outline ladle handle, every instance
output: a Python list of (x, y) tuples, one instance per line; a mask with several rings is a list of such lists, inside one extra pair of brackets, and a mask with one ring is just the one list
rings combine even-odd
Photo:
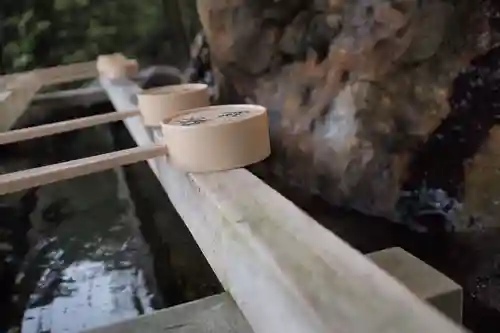
[(140, 147), (113, 152), (61, 163), (2, 175), (0, 175), (0, 195), (11, 193), (60, 181), (74, 178), (111, 169), (122, 166), (128, 165), (147, 160), (166, 155), (167, 151), (166, 146), (160, 145), (154, 145), (146, 147)]
[(141, 115), (139, 111), (127, 111), (125, 112), (112, 112), (100, 115), (91, 116), (72, 120), (64, 121), (37, 126), (19, 129), (0, 133), (0, 145), (2, 145), (29, 140), (42, 137), (68, 132), (75, 130), (86, 128), (98, 125), (121, 121), (127, 118)]

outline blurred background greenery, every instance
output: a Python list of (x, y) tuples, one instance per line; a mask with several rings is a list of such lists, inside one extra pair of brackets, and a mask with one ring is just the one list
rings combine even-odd
[(196, 9), (196, 0), (0, 0), (0, 38), (2, 49), (0, 72), (6, 73), (75, 62), (93, 60), (100, 54), (121, 52), (130, 57), (137, 57), (142, 64), (169, 64), (183, 67), (189, 59), (189, 46), (199, 29), (199, 24)]

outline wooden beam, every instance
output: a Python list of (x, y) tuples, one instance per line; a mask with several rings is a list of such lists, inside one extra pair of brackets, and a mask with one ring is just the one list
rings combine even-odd
[(0, 175), (0, 195), (16, 192), (27, 189), (94, 173), (103, 171), (117, 167), (132, 164), (167, 154), (166, 147), (152, 144), (147, 147), (139, 147), (95, 156), (27, 170), (6, 174)]
[(12, 92), (10, 91), (3, 91), (1, 92), (0, 93), (0, 103), (4, 102), (11, 96)]
[(115, 112), (99, 115), (64, 121), (37, 126), (24, 128), (16, 130), (0, 133), (0, 145), (10, 144), (11, 143), (24, 141), (56, 134), (63, 133), (108, 123), (120, 121), (127, 118), (141, 115), (139, 111), (129, 111), (124, 113)]
[[(97, 83), (82, 88), (37, 94), (32, 101), (31, 107), (35, 107), (37, 112), (42, 112), (48, 109), (51, 110), (65, 109), (69, 107), (82, 106), (88, 107), (94, 104), (110, 102), (103, 88)], [(187, 83), (180, 70), (171, 66), (154, 66), (143, 69), (139, 72), (137, 76), (134, 76), (134, 82), (138, 82), (139, 86), (153, 77), (162, 77), (164, 82), (169, 82), (173, 84)], [(0, 92), (0, 101), (2, 95)]]
[(43, 86), (47, 86), (92, 78), (98, 76), (97, 68), (95, 60), (88, 62), (83, 62), (46, 68), (37, 69), (27, 72), (5, 75), (0, 77), (0, 82), (2, 81), (7, 85), (11, 82), (16, 80), (21, 76), (29, 74), (34, 74), (38, 76), (43, 83)]
[[(245, 169), (206, 174), (185, 174), (171, 167), (163, 157), (149, 163), (220, 280), (256, 333), (317, 333), (344, 332), (383, 333), (398, 332), (413, 333), (430, 332), (449, 333), (462, 332), (462, 329), (420, 300), (401, 284), (335, 235), (321, 226), (305, 213)], [(101, 84), (106, 90), (117, 111), (126, 111), (135, 109), (132, 96), (140, 90), (135, 84), (124, 80), (117, 85), (101, 77)], [(152, 140), (138, 119), (125, 119), (125, 123), (138, 145), (150, 145)]]
[(20, 75), (6, 84), (6, 91), (2, 92), (2, 97), (0, 100), (0, 133), (9, 130), (30, 105), (31, 101), (39, 90), (42, 88), (43, 84), (36, 75), (32, 73), (27, 73), (29, 74)]
[(463, 290), (459, 285), (449, 278), (429, 265), (407, 252), (401, 248), (391, 248), (372, 253), (367, 256), (370, 259), (378, 266), (402, 283), (418, 297), (432, 305), (448, 317), (458, 323), (462, 323), (463, 309)]
[(26, 110), (37, 93), (41, 88), (52, 85), (96, 77), (97, 75), (96, 62), (91, 62), (79, 63), (43, 69), (37, 69), (30, 72), (18, 73), (6, 75), (0, 77), (0, 83), (2, 94), (0, 101), (0, 132), (8, 131)]
[(228, 293), (213, 296), (177, 306), (115, 324), (87, 331), (86, 333), (166, 333), (253, 333), (251, 328)]
[[(168, 331), (174, 333), (186, 333), (186, 329), (191, 333), (252, 333), (253, 331), (228, 292), (151, 313), (118, 323), (90, 330), (85, 333), (140, 333), (144, 332), (157, 333)], [(456, 321), (461, 322), (461, 305), (461, 288), (436, 270), (399, 248), (392, 248), (369, 254), (367, 257), (390, 274), (394, 276), (420, 298), (429, 302)]]

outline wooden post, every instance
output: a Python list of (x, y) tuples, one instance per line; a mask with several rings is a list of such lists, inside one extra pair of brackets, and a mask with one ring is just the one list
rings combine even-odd
[(463, 299), (463, 292), (461, 287), (449, 278), (429, 265), (400, 248), (391, 248), (369, 254), (368, 258), (374, 261), (374, 263), (402, 283), (413, 292), (416, 296), (432, 305), (457, 323), (462, 323)]

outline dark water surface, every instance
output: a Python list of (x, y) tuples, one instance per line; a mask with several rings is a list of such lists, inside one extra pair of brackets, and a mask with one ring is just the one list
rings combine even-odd
[[(22, 332), (76, 332), (120, 321), (159, 309), (212, 295), (221, 291), (220, 286), (190, 234), (146, 164), (141, 163), (130, 167), (117, 169), (41, 187), (32, 191), (0, 197), (0, 222), (3, 230), (15, 230), (14, 236), (6, 239), (17, 246), (5, 259), (2, 274), (4, 281), (0, 304), (2, 313), (0, 332), (22, 326)], [(5, 157), (0, 164), (0, 172), (12, 171), (74, 159), (129, 147), (133, 144), (125, 128), (118, 126), (101, 126), (3, 149), (0, 153)], [(79, 111), (88, 113), (105, 112), (111, 107), (107, 105), (100, 108)], [(61, 120), (62, 115), (57, 115), (54, 120)]]

